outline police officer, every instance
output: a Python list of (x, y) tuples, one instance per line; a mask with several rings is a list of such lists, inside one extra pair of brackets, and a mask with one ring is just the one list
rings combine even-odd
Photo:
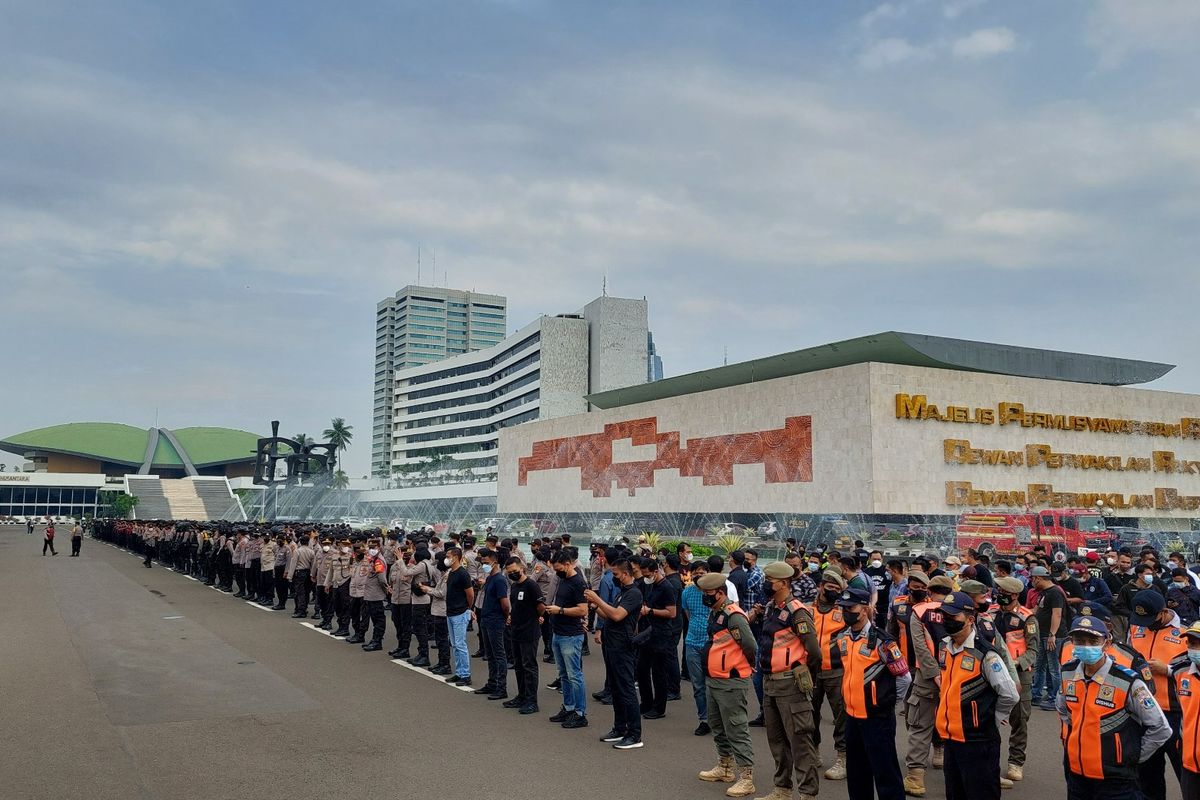
[(782, 561), (769, 564), (763, 571), (768, 600), (762, 615), (762, 625), (758, 640), (758, 667), (763, 676), (765, 728), (775, 765), (774, 790), (762, 800), (791, 800), (794, 786), (802, 799), (815, 798), (819, 789), (817, 769), (819, 758), (814, 738), (815, 726), (812, 703), (813, 677), (821, 668), (822, 656), (811, 611), (791, 596), (791, 582), (796, 576), (794, 568)]
[(947, 800), (999, 799), (1001, 790), (999, 764), (1001, 739), (998, 725), (1006, 725), (1010, 711), (1019, 702), (1019, 694), (1003, 658), (996, 647), (988, 643), (976, 628), (977, 607), (970, 596), (962, 592), (950, 592), (942, 603), (942, 625), (946, 632), (940, 653), (941, 679), (939, 703), (935, 720), (936, 729), (943, 740), (945, 753), (944, 768)]
[(262, 605), (269, 606), (273, 605), (274, 565), (278, 547), (276, 540), (267, 532), (263, 532), (263, 543), (260, 550), (260, 566), (258, 582), (259, 595), (257, 602)]
[(1172, 735), (1170, 726), (1147, 686), (1138, 674), (1115, 663), (1105, 650), (1110, 634), (1108, 627), (1092, 616), (1081, 615), (1073, 623), (1069, 634), (1075, 656), (1061, 671), (1061, 690), (1056, 700), (1056, 708), (1065, 726), (1064, 759), (1067, 776), (1068, 800), (1137, 800), (1142, 796), (1138, 784), (1138, 765), (1163, 747)]
[(372, 639), (362, 646), (363, 651), (372, 652), (381, 650), (385, 631), (386, 621), (384, 603), (390, 588), (386, 575), (387, 566), (380, 553), (380, 540), (376, 538), (368, 539), (366, 554), (362, 563), (368, 574), (363, 589), (363, 633), (365, 634), (367, 620), (371, 621)]
[(844, 670), (842, 692), (846, 715), (846, 747), (847, 789), (850, 800), (887, 800), (903, 800), (905, 792), (895, 744), (897, 713), (902, 709), (911, 680), (908, 667), (894, 638), (870, 621), (872, 605), (870, 591), (857, 587), (848, 587), (837, 601), (847, 626), (835, 640)]
[(930, 749), (934, 748), (932, 766), (942, 767), (943, 748), (941, 742), (933, 743), (936, 732), (935, 719), (939, 701), (941, 675), (940, 652), (946, 633), (943, 627), (942, 601), (953, 589), (953, 582), (943, 574), (928, 578), (928, 598), (913, 606), (910, 618), (910, 636), (914, 659), (909, 662), (913, 681), (907, 702), (906, 726), (908, 730), (906, 762), (907, 772), (903, 781), (907, 795), (925, 796), (924, 775), (931, 762)]
[(1169, 686), (1181, 711), (1181, 754), (1182, 762), (1181, 789), (1183, 800), (1200, 800), (1200, 621), (1193, 624), (1183, 632), (1187, 647), (1186, 655), (1179, 656), (1172, 662)]
[[(354, 572), (350, 540), (343, 537), (338, 544), (338, 549), (329, 562), (323, 585), (326, 591), (327, 598), (322, 627), (328, 631), (335, 613), (337, 618), (337, 628), (331, 633), (335, 637), (349, 637), (350, 607), (349, 583)], [(264, 565), (266, 555), (264, 550)]]
[(845, 714), (841, 693), (843, 672), (839, 655), (833, 641), (846, 626), (842, 618), (842, 612), (837, 602), (847, 585), (842, 575), (831, 569), (822, 574), (814, 614), (816, 633), (822, 656), (821, 668), (814, 682), (813, 703), (816, 727), (814, 738), (817, 745), (821, 742), (820, 719), (822, 707), (827, 699), (833, 715), (834, 723), (835, 763), (823, 774), (827, 780), (841, 780), (846, 777), (845, 760)]
[(285, 576), (291, 583), (294, 597), (294, 609), (293, 618), (307, 618), (311, 572), (316, 555), (311, 543), (310, 536), (311, 531), (305, 531), (299, 544), (294, 548), (290, 555)]
[(1031, 610), (1020, 605), (1018, 598), (1024, 587), (1020, 580), (1012, 577), (995, 578), (996, 598), (998, 608), (995, 623), (998, 636), (1002, 639), (1018, 677), (1019, 701), (1009, 716), (1010, 731), (1007, 770), (1003, 777), (1011, 781), (1022, 781), (1028, 738), (1028, 726), (1032, 705), (1032, 676), (1040, 651), (1039, 631), (1036, 618)]
[(324, 579), (333, 555), (332, 540), (329, 536), (324, 536), (321, 540), (319, 549), (315, 552), (314, 565), (310, 578), (314, 593), (314, 610), (312, 620), (322, 619), (322, 623), (316, 627), (327, 630), (331, 627), (324, 622), (325, 612), (326, 607), (331, 605), (330, 595), (324, 586)]
[(928, 577), (920, 569), (912, 569), (907, 574), (907, 592), (896, 596), (893, 600), (887, 616), (886, 624), (888, 632), (896, 641), (906, 662), (910, 665), (910, 670), (915, 668), (913, 659), (914, 655), (911, 630), (911, 617), (915, 606), (928, 600)]
[[(700, 772), (698, 777), (704, 781), (734, 783), (726, 792), (727, 796), (744, 797), (754, 793), (753, 774), (754, 761), (747, 709), (747, 699), (757, 648), (746, 614), (727, 598), (725, 576), (720, 573), (710, 573), (698, 579), (697, 584), (703, 593), (703, 602), (710, 610), (708, 628), (709, 640), (704, 652), (708, 717), (718, 754), (718, 763), (714, 768)], [(736, 782), (734, 772), (735, 761), (739, 770)]]
[[(1166, 606), (1166, 598), (1155, 589), (1146, 589), (1136, 593), (1132, 599), (1129, 634), (1129, 644), (1146, 659), (1152, 674), (1154, 686), (1153, 694), (1175, 732), (1180, 728), (1180, 709), (1172, 706), (1172, 698), (1169, 689), (1170, 663), (1187, 651), (1178, 616)], [(1182, 781), (1182, 762), (1176, 733), (1157, 750), (1146, 754), (1138, 768), (1138, 778), (1141, 789), (1147, 800), (1164, 800), (1166, 792), (1164, 759), (1169, 759), (1178, 780)]]

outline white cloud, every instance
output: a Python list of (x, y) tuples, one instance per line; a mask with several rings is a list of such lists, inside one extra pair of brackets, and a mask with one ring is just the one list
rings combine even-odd
[(858, 60), (861, 67), (868, 69), (877, 69), (909, 61), (917, 61), (926, 60), (932, 57), (932, 53), (926, 48), (913, 45), (903, 38), (890, 37), (873, 42), (860, 55)]
[(907, 14), (909, 5), (906, 3), (897, 3), (885, 2), (863, 16), (859, 20), (860, 24), (865, 27), (870, 27), (882, 22), (898, 19)]
[(955, 19), (969, 11), (982, 6), (987, 0), (950, 0), (943, 4), (942, 10), (943, 16), (947, 19)]
[(1192, 0), (1099, 0), (1094, 3), (1086, 27), (1086, 41), (1099, 52), (1101, 65), (1110, 68), (1119, 65), (1131, 54), (1139, 52), (1152, 52), (1176, 55), (1195, 56), (1200, 38), (1200, 2)]
[(977, 60), (988, 58), (1013, 50), (1016, 44), (1016, 37), (1013, 31), (1006, 27), (995, 27), (977, 30), (964, 37), (957, 39), (952, 43), (951, 50), (955, 57)]
[(1055, 209), (1019, 208), (1005, 208), (987, 211), (961, 225), (961, 230), (1012, 237), (1059, 237), (1078, 233), (1087, 227), (1077, 215)]

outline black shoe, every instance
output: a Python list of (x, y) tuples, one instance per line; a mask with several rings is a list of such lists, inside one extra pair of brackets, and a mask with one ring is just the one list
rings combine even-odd
[(561, 725), (564, 729), (575, 729), (587, 727), (589, 723), (586, 717), (575, 712), (572, 712), (571, 716), (562, 722)]
[(613, 705), (613, 700), (610, 694), (598, 701), (603, 705), (608, 706)]
[(501, 705), (505, 708), (515, 709), (523, 707), (526, 704), (523, 698), (519, 697), (507, 700)]
[(560, 707), (560, 711), (550, 717), (549, 721), (553, 723), (561, 723), (567, 719), (570, 715), (574, 713), (573, 711), (567, 711), (564, 707)]
[(643, 748), (643, 743), (639, 737), (627, 736), (612, 745), (614, 749), (623, 750), (628, 750)]
[(471, 687), (471, 679), (468, 675), (468, 677), (458, 679), (457, 685), (461, 687)]
[(765, 727), (765, 723), (764, 718), (762, 714), (761, 714), (749, 722), (749, 727)]
[(489, 684), (485, 683), (484, 685), (474, 691), (473, 694), (480, 695), (489, 695), (494, 692), (494, 688)]
[(431, 664), (430, 660), (426, 657), (417, 657), (409, 662), (412, 666), (417, 667), (429, 667)]
[(382, 645), (378, 642), (371, 642), (363, 645), (362, 649), (366, 652), (373, 652), (382, 650)]
[(651, 720), (664, 718), (666, 716), (665, 712), (654, 710), (650, 711), (644, 712), (641, 715), (643, 719), (647, 719)]
[(240, 592), (237, 593), (233, 596), (238, 599), (243, 599), (247, 596), (244, 593)]
[(347, 638), (347, 643), (352, 644), (360, 644), (365, 641), (365, 637), (359, 634), (356, 634), (348, 639)]
[(483, 658), (484, 654), (482, 650), (480, 650), (470, 654), (470, 658)]
[(607, 733), (600, 737), (600, 741), (607, 743), (611, 743), (619, 741), (624, 738), (626, 734), (624, 732), (613, 729)]
[(448, 675), (451, 672), (449, 667), (438, 665), (440, 666), (435, 666), (429, 670), (430, 673), (435, 675), (442, 676)]
[(561, 690), (561, 680), (557, 678), (549, 684), (548, 683), (546, 688), (554, 690)]
[(610, 693), (602, 690), (601, 691), (593, 692), (591, 696), (594, 700), (601, 701), (607, 697), (611, 697)]
[(310, 618), (314, 620), (318, 619), (322, 618), (321, 617), (320, 613), (314, 613)]
[(451, 674), (445, 678), (445, 682), (451, 684), (456, 684), (462, 679), (456, 674)]
[(590, 649), (586, 647), (582, 649), (582, 655), (585, 656), (589, 656), (590, 654)]
[(547, 655), (543, 656), (543, 663), (549, 664), (554, 663), (555, 659), (552, 655)]
[(332, 636), (339, 638), (346, 637), (350, 636), (350, 631), (346, 628), (339, 627), (337, 630), (333, 631)]
[(537, 704), (529, 704), (522, 706), (519, 710), (520, 715), (530, 715), (534, 714), (539, 713), (539, 708)]
[(487, 700), (499, 700), (506, 699), (508, 696), (506, 691), (501, 691), (499, 692), (494, 692), (488, 695)]
[(296, 612), (291, 615), (292, 618), (305, 618), (308, 616), (304, 613), (300, 612)]
[(278, 611), (279, 610), (286, 610), (286, 606), (282, 604), (279, 604), (272, 606), (272, 610)]
[(681, 699), (681, 695), (677, 693), (668, 694), (666, 698), (667, 701), (678, 701)]
[(706, 721), (701, 721), (694, 731), (694, 735), (699, 736), (711, 735), (711, 729), (709, 725)]
[[(401, 655), (397, 649), (393, 649), (386, 654), (393, 659), (400, 659)], [(401, 660), (407, 660), (406, 658)]]
[(507, 663), (506, 668), (507, 671), (511, 671), (515, 669), (515, 664), (511, 661)]
[(316, 626), (318, 630), (331, 631), (332, 629), (332, 624), (329, 622), (322, 622), (320, 625)]

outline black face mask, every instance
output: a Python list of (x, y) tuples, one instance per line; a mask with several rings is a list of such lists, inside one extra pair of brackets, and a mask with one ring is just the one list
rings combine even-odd
[(928, 591), (924, 589), (910, 589), (909, 594), (910, 598), (915, 601), (922, 601), (928, 597)]
[(861, 612), (854, 612), (846, 610), (842, 610), (842, 617), (845, 623), (851, 626), (856, 625), (861, 620), (862, 616)]
[(556, 575), (559, 579), (563, 579), (566, 577), (566, 573), (564, 571), (560, 570), (555, 570)]
[(998, 594), (996, 597), (996, 601), (999, 606), (1004, 607), (1008, 605), (1014, 600), (1014, 596), (1003, 594)]
[(706, 595), (702, 595), (702, 603), (707, 607), (713, 607), (716, 605), (717, 599), (715, 595)]
[(953, 618), (944, 618), (943, 627), (947, 634), (952, 636), (957, 634), (966, 628), (966, 622)]
[(828, 590), (823, 590), (822, 594), (824, 599), (828, 602), (832, 603), (840, 597), (841, 593), (840, 591)]
[(513, 572), (509, 572), (505, 574), (511, 582), (516, 582), (520, 581), (521, 577), (520, 573)]

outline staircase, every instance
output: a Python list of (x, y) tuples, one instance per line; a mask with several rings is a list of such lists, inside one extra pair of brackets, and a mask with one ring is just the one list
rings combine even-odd
[(135, 508), (135, 517), (139, 519), (188, 520), (206, 521), (211, 520), (244, 520), (245, 516), (240, 504), (230, 489), (227, 479), (202, 477), (178, 479), (161, 479), (151, 476), (126, 476), (129, 493), (138, 497), (138, 504)]

